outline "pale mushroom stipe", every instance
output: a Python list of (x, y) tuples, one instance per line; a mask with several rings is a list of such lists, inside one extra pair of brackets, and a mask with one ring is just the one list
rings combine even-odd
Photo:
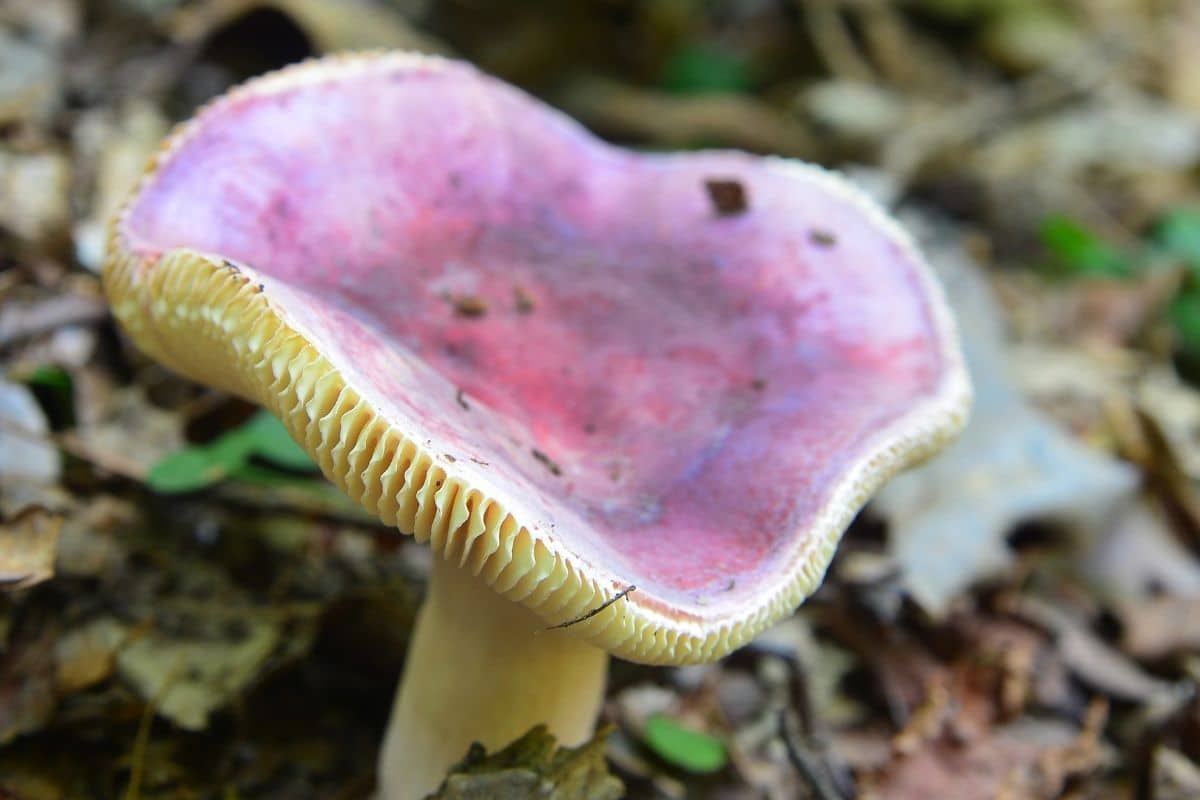
[(971, 397), (954, 327), (939, 287), (905, 232), (845, 180), (811, 165), (732, 152), (641, 154), (608, 145), (551, 108), (463, 63), (403, 53), (337, 57), (308, 62), (250, 82), (215, 101), (171, 135), (113, 225), (103, 280), (116, 317), (139, 347), (185, 376), (258, 402), (275, 413), (336, 484), (380, 519), (432, 547), (435, 563), (379, 763), (381, 797), (404, 800), (432, 792), (473, 740), (497, 749), (541, 722), (568, 745), (590, 737), (602, 699), (608, 654), (648, 664), (689, 664), (719, 659), (789, 613), (819, 584), (843, 531), (873, 491), (897, 471), (937, 452), (962, 428)]

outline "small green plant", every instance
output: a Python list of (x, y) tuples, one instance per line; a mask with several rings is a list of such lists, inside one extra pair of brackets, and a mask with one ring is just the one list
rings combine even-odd
[(728, 752), (720, 739), (703, 732), (692, 730), (665, 716), (655, 715), (647, 721), (643, 734), (644, 742), (654, 753), (665, 761), (690, 773), (703, 774), (715, 772), (724, 768), (728, 761)]
[(1166, 213), (1140, 241), (1128, 247), (1118, 247), (1070, 218), (1057, 215), (1046, 219), (1041, 228), (1041, 240), (1051, 257), (1047, 270), (1061, 277), (1123, 279), (1137, 277), (1163, 263), (1170, 263), (1182, 266), (1184, 273), (1178, 289), (1168, 305), (1166, 315), (1175, 332), (1180, 350), (1190, 358), (1200, 358), (1200, 209), (1178, 209)]
[(710, 43), (694, 42), (681, 46), (670, 55), (663, 67), (662, 87), (671, 92), (681, 94), (692, 94), (718, 92), (744, 92), (752, 86), (751, 69), (741, 54), (733, 50)]
[(279, 467), (294, 471), (313, 471), (316, 467), (306, 452), (293, 440), (280, 421), (268, 412), (260, 410), (241, 426), (206, 444), (189, 446), (164, 458), (152, 467), (146, 477), (146, 484), (160, 493), (179, 493), (198, 490), (228, 478), (237, 478), (259, 482), (269, 482), (278, 476), (278, 472), (258, 467), (252, 460), (257, 457)]
[(1133, 260), (1126, 254), (1074, 220), (1061, 215), (1047, 217), (1042, 224), (1040, 231), (1042, 242), (1051, 253), (1052, 259), (1048, 265), (1051, 271), (1064, 277), (1125, 278), (1134, 276), (1135, 272)]
[(49, 418), (53, 429), (58, 430), (70, 427), (75, 424), (74, 391), (73, 379), (67, 371), (61, 367), (53, 364), (40, 364), (23, 376), (23, 381), (33, 392)]

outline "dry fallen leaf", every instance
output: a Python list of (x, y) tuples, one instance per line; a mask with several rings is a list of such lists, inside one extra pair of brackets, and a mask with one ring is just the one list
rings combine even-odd
[(1159, 659), (1180, 651), (1191, 651), (1200, 650), (1200, 595), (1187, 596), (1167, 595), (1148, 600), (1117, 605), (1115, 612), (1123, 627), (1122, 649), (1136, 658), (1150, 660)]
[(1177, 750), (1162, 746), (1155, 751), (1152, 769), (1152, 781), (1151, 796), (1157, 800), (1194, 800), (1200, 796), (1200, 766)]
[(56, 152), (22, 153), (0, 150), (0, 225), (25, 240), (36, 243), (54, 236), (65, 230), (69, 217), (69, 195), (71, 176), (71, 163), (65, 156)]
[(62, 518), (39, 506), (30, 506), (0, 524), (0, 589), (9, 591), (27, 588), (47, 580), (53, 577), (57, 542), (62, 523)]
[(61, 469), (60, 455), (49, 437), (49, 425), (44, 414), (31, 393), (25, 386), (0, 380), (0, 498), (7, 494), (11, 484), (52, 485), (58, 481)]
[(1006, 537), (1017, 525), (1035, 520), (1067, 524), (1082, 529), (1099, 520), (1130, 494), (1136, 480), (1132, 470), (1074, 441), (1022, 398), (1009, 377), (1002, 319), (977, 266), (959, 246), (943, 239), (926, 243), (929, 259), (942, 279), (958, 318), (976, 396), (969, 424), (959, 440), (933, 461), (896, 478), (878, 495), (873, 506), (890, 524), (889, 544), (902, 569), (905, 586), (917, 602), (931, 614), (943, 614), (957, 594), (976, 581), (1002, 572), (1011, 562)]
[(21, 39), (4, 24), (0, 24), (0, 126), (20, 122), (44, 122), (53, 116), (60, 104), (61, 63), (51, 48), (39, 46)]
[(1009, 610), (1056, 636), (1058, 654), (1077, 677), (1091, 687), (1112, 697), (1124, 700), (1162, 707), (1173, 705), (1187, 694), (1187, 687), (1179, 687), (1151, 676), (1127, 657), (1106, 643), (1090, 630), (1084, 622), (1059, 606), (1031, 596), (1014, 597), (1008, 602)]
[(104, 681), (112, 674), (115, 666), (115, 656), (128, 631), (127, 627), (111, 616), (104, 616), (64, 632), (55, 644), (55, 680), (58, 691), (63, 694), (79, 691)]
[(1142, 412), (1156, 424), (1166, 440), (1172, 455), (1184, 472), (1194, 481), (1200, 481), (1200, 391), (1180, 380), (1175, 371), (1169, 367), (1163, 366), (1149, 371), (1139, 383), (1137, 389), (1137, 403)]
[(1141, 602), (1159, 593), (1190, 597), (1200, 596), (1200, 564), (1182, 543), (1159, 504), (1149, 497), (1141, 497), (1115, 514), (1100, 537), (1086, 552), (1081, 571), (1099, 586), (1107, 597), (1119, 604)]
[(244, 609), (231, 617), (227, 607), (216, 614), (228, 618), (221, 635), (200, 635), (176, 634), (155, 630), (132, 634), (117, 655), (117, 671), (146, 701), (154, 704), (157, 713), (186, 730), (199, 731), (207, 726), (210, 715), (236, 698), (264, 673), (273, 655), (290, 646), (284, 635), (283, 616), (266, 609)]

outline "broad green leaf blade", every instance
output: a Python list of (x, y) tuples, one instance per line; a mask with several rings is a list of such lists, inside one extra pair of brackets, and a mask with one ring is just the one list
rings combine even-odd
[(648, 719), (643, 735), (647, 746), (664, 760), (691, 773), (704, 774), (715, 772), (723, 768), (728, 763), (728, 755), (722, 740), (705, 733), (691, 730), (664, 716), (656, 715)]
[(312, 471), (317, 467), (304, 449), (295, 442), (282, 423), (276, 417), (260, 409), (240, 430), (241, 434), (246, 436), (249, 449), (256, 455), (287, 469)]
[(1200, 209), (1183, 209), (1170, 212), (1163, 217), (1155, 228), (1153, 237), (1155, 242), (1168, 253), (1184, 262), (1195, 279), (1200, 280)]
[(315, 467), (310, 458), (293, 440), (277, 419), (264, 411), (258, 411), (248, 422), (205, 445), (192, 446), (171, 455), (154, 465), (146, 476), (146, 483), (154, 490), (163, 493), (178, 493), (198, 490), (230, 477), (246, 473), (251, 455), (257, 455), (282, 467), (297, 470), (310, 470)]
[(1040, 232), (1043, 243), (1056, 259), (1059, 270), (1068, 277), (1088, 277), (1121, 278), (1132, 276), (1134, 270), (1132, 262), (1127, 255), (1075, 221), (1063, 216), (1051, 216), (1043, 222)]
[(41, 364), (34, 368), (25, 379), (26, 384), (32, 386), (69, 394), (72, 390), (72, 379), (69, 373), (59, 366), (52, 364)]
[(1191, 353), (1200, 354), (1200, 289), (1193, 289), (1182, 292), (1175, 297), (1168, 309), (1168, 315), (1175, 328), (1181, 347)]
[(744, 59), (735, 52), (709, 44), (693, 43), (684, 46), (674, 52), (664, 65), (662, 83), (664, 88), (671, 92), (680, 93), (744, 92), (752, 83), (750, 70)]
[(235, 447), (190, 446), (170, 455), (158, 462), (150, 469), (145, 478), (146, 484), (155, 491), (166, 494), (182, 493), (201, 489), (221, 481), (243, 464), (246, 458), (246, 452)]

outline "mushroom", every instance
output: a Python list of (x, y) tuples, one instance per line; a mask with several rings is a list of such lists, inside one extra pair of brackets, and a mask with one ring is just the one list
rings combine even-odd
[(602, 698), (608, 654), (648, 664), (689, 664), (719, 659), (792, 611), (820, 582), (844, 528), (873, 491), (892, 474), (940, 449), (962, 426), (971, 395), (950, 314), (935, 280), (901, 227), (844, 180), (810, 165), (731, 152), (640, 155), (602, 143), (563, 115), (463, 63), (403, 53), (329, 57), (251, 81), (214, 102), (170, 137), (115, 222), (103, 278), (116, 317), (141, 348), (183, 375), (258, 402), (277, 414), (332, 481), (386, 523), (432, 547), (436, 559), (379, 764), (384, 798), (416, 798), (432, 790), (473, 740), (497, 748), (540, 722), (568, 744), (590, 736)]

